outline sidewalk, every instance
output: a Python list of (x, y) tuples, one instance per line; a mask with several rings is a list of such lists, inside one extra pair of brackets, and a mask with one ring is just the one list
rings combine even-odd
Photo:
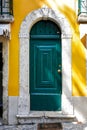
[(0, 130), (37, 130), (37, 125), (33, 124), (35, 125), (11, 125), (13, 126), (9, 125), (10, 126), (6, 125), (1, 125), (0, 123)]
[[(11, 125), (13, 126), (9, 125), (10, 126), (6, 125), (0, 125), (0, 130), (49, 130), (51, 130), (46, 127), (45, 128), (45, 129), (42, 127), (40, 128), (39, 126), (38, 129), (36, 124), (30, 124), (32, 125), (28, 124), (24, 124), (26, 125)], [(80, 124), (66, 123), (61, 124), (63, 125), (63, 130), (87, 130), (87, 124)], [(54, 130), (61, 130), (59, 129), (55, 128), (57, 129), (53, 128), (51, 129)]]
[(0, 126), (0, 130), (37, 130), (37, 127), (32, 125), (19, 125), (15, 126), (17, 125), (12, 126), (8, 126), (4, 125), (6, 126), (2, 125), (4, 126)]

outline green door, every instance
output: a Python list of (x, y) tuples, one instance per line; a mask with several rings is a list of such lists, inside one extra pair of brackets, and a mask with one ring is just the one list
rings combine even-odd
[(58, 26), (54, 23), (48, 20), (46, 21), (43, 20), (38, 22), (32, 27), (30, 34), (30, 108), (31, 110), (40, 111), (60, 111), (61, 109), (61, 102), (62, 84), (62, 77), (61, 70), (62, 66), (61, 59), (61, 32)]

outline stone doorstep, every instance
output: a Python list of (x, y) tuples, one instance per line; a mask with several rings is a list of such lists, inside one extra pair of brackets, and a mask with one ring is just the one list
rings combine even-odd
[(34, 116), (30, 115), (17, 115), (17, 119), (19, 124), (23, 124), (36, 123), (36, 124), (41, 123), (56, 123), (54, 122), (58, 123), (69, 122), (74, 122), (75, 120), (75, 116), (73, 115), (63, 115), (55, 116), (51, 115), (47, 116), (43, 116), (33, 115)]

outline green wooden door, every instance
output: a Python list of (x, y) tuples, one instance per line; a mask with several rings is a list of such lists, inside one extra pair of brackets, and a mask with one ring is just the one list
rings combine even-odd
[(38, 22), (32, 27), (30, 34), (30, 108), (31, 110), (48, 111), (57, 111), (61, 110), (61, 102), (62, 84), (62, 75), (60, 71), (61, 71), (61, 34), (60, 30), (55, 23), (52, 22), (48, 20), (46, 21), (43, 20)]

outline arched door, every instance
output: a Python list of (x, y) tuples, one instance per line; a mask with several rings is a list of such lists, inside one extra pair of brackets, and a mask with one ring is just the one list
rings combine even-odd
[(56, 24), (51, 21), (47, 20), (42, 20), (38, 22), (32, 27), (30, 34), (30, 110), (41, 111), (60, 111), (61, 109), (61, 102), (62, 84), (62, 75), (61, 71), (62, 67), (61, 58), (61, 32), (59, 28)]

